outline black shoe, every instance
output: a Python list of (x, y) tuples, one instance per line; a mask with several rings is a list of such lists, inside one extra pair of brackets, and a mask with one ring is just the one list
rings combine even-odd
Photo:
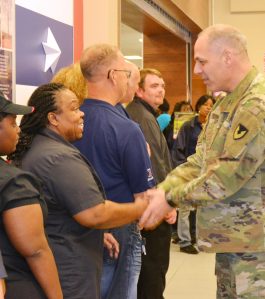
[(179, 243), (180, 239), (178, 236), (177, 232), (173, 232), (171, 236), (172, 242), (172, 243), (177, 244)]
[(191, 244), (194, 245), (198, 242), (197, 241), (196, 238), (191, 238)]
[(192, 245), (187, 245), (189, 246), (181, 247), (180, 248), (180, 252), (186, 253), (189, 254), (197, 254), (199, 253), (197, 249)]
[(180, 240), (177, 236), (176, 238), (172, 238), (172, 243), (174, 244), (178, 244)]

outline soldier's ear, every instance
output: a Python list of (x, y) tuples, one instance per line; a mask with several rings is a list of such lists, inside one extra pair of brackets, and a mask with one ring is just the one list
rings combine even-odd
[(231, 65), (232, 59), (232, 53), (229, 49), (225, 49), (223, 52), (223, 59), (226, 65)]

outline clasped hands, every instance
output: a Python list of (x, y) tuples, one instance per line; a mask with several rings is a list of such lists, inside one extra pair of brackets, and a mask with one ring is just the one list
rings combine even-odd
[(142, 215), (139, 221), (138, 225), (140, 229), (144, 229), (143, 228), (148, 230), (153, 229), (156, 227), (164, 220), (171, 224), (175, 223), (176, 219), (176, 209), (170, 206), (167, 202), (165, 198), (165, 193), (163, 190), (159, 189), (152, 189), (147, 191), (147, 195), (149, 200), (149, 204), (148, 206)]

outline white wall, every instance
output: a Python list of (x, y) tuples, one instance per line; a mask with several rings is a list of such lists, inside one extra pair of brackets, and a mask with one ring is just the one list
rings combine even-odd
[(119, 46), (120, 15), (120, 1), (124, 0), (84, 0), (84, 11), (83, 15), (84, 25), (84, 48), (96, 43), (109, 43), (114, 45)]
[[(213, 23), (220, 23), (229, 24), (234, 26), (241, 30), (241, 32), (245, 34), (248, 40), (248, 45), (249, 55), (252, 62), (260, 71), (264, 71), (265, 37), (264, 39), (265, 19), (265, 11), (260, 6), (258, 2), (265, 2), (260, 0), (248, 0), (247, 2), (244, 0), (237, 0), (237, 6), (234, 6), (238, 12), (230, 12), (230, 4), (236, 4), (231, 0), (212, 0), (213, 18)], [(241, 5), (245, 12), (240, 12)], [(246, 4), (248, 4), (249, 10), (246, 9)], [(261, 10), (257, 12), (258, 8)], [(253, 12), (253, 7), (255, 8)]]
[(36, 0), (15, 0), (15, 4), (28, 9), (49, 17), (58, 21), (65, 23), (69, 25), (73, 25), (73, 0), (40, 0), (42, 1)]

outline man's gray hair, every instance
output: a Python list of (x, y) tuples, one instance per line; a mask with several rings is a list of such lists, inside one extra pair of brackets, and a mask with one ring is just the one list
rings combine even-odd
[[(112, 64), (112, 62), (118, 57), (119, 49), (116, 47), (112, 45), (106, 44), (96, 44), (85, 49), (83, 52), (81, 56), (80, 63), (81, 70), (83, 74), (84, 77), (89, 81), (94, 81), (94, 77), (97, 75), (101, 74), (102, 76), (102, 71)], [(107, 76), (107, 69), (105, 75)]]
[(241, 33), (238, 29), (232, 26), (223, 24), (217, 24), (210, 26), (205, 29), (201, 32), (199, 33), (198, 37), (205, 35), (207, 36), (210, 45), (218, 46), (218, 47), (222, 46), (222, 45), (231, 47), (231, 48), (235, 49), (236, 52), (240, 53), (244, 52), (247, 53), (247, 40), (246, 36)]

